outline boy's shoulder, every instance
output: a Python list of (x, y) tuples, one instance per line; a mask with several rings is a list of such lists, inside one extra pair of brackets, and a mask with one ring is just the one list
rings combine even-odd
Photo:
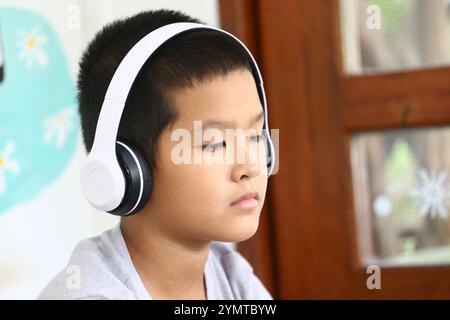
[[(139, 278), (130, 259), (125, 245), (120, 235), (120, 228), (118, 227), (106, 231), (99, 236), (83, 240), (77, 244), (65, 268), (54, 277), (39, 295), (38, 299), (52, 300), (81, 299), (112, 299), (116, 300), (131, 299), (146, 299), (150, 298)], [(212, 292), (212, 296), (230, 299), (271, 299), (270, 295), (253, 272), (253, 268), (243, 256), (229, 245), (222, 242), (213, 241), (211, 245), (207, 265), (211, 288), (219, 293)]]
[(47, 285), (38, 296), (38, 299), (50, 300), (83, 299), (135, 299), (132, 291), (125, 285), (129, 276), (125, 271), (128, 268), (123, 268), (119, 253), (116, 252), (111, 239), (114, 229), (110, 229), (98, 236), (86, 239), (79, 242), (74, 249), (68, 263), (63, 270), (58, 273)]
[(210, 254), (211, 252), (210, 262), (214, 271), (214, 282), (217, 282), (217, 286), (222, 293), (220, 298), (229, 299), (236, 299), (245, 300), (249, 299), (260, 300), (271, 300), (272, 297), (261, 281), (255, 274), (253, 268), (247, 260), (237, 251), (232, 248), (228, 245), (222, 242), (212, 242)]

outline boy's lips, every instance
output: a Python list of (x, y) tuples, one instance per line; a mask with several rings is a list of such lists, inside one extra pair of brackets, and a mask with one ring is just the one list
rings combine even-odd
[(231, 203), (231, 206), (236, 207), (243, 209), (252, 209), (257, 206), (257, 203), (260, 197), (258, 192), (254, 191), (256, 192), (247, 192), (242, 195)]

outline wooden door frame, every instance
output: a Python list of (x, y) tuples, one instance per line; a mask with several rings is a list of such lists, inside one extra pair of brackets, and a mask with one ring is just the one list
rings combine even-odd
[(256, 236), (238, 247), (250, 261), (278, 299), (323, 298), (450, 298), (450, 266), (382, 267), (382, 290), (369, 290), (366, 285), (367, 275), (366, 267), (360, 257), (350, 160), (350, 141), (353, 133), (364, 131), (448, 124), (450, 120), (450, 67), (374, 75), (349, 76), (344, 73), (341, 52), (339, 0), (286, 0), (282, 1), (264, 0), (220, 0), (222, 27), (243, 38), (257, 57), (265, 82), (271, 128), (280, 128), (280, 162), (278, 174), (269, 179), (268, 196), (261, 218), (261, 227)]

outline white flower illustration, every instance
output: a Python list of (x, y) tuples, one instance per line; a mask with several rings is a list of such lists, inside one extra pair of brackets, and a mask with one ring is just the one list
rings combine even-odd
[(36, 63), (42, 67), (46, 67), (48, 64), (48, 57), (46, 52), (43, 47), (47, 44), (47, 37), (41, 33), (40, 27), (39, 25), (35, 25), (30, 32), (26, 32), (20, 29), (17, 33), (18, 38), (17, 45), (20, 50), (18, 54), (18, 60), (25, 60), (26, 66), (27, 68), (31, 68)]
[(419, 186), (411, 190), (411, 195), (417, 197), (421, 204), (420, 215), (424, 216), (428, 214), (432, 217), (436, 217), (438, 215), (442, 218), (448, 218), (448, 211), (445, 207), (444, 203), (447, 197), (450, 197), (450, 191), (447, 190), (444, 185), (448, 175), (446, 171), (439, 172), (438, 177), (434, 171), (430, 177), (429, 173), (424, 169), (420, 169), (419, 174), (421, 182)]
[(69, 107), (60, 111), (55, 115), (48, 117), (44, 120), (45, 133), (44, 134), (44, 144), (50, 144), (55, 139), (55, 144), (58, 150), (64, 146), (68, 132), (73, 128), (73, 117), (75, 113), (73, 107)]
[(8, 141), (4, 149), (0, 154), (0, 195), (5, 193), (6, 189), (6, 182), (5, 171), (7, 170), (17, 175), (20, 171), (20, 168), (18, 164), (15, 160), (11, 158), (11, 156), (15, 150), (15, 143), (12, 141)]

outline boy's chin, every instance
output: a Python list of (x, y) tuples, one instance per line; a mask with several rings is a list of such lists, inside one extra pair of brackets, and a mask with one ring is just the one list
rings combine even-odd
[(257, 231), (258, 227), (258, 222), (250, 225), (244, 226), (242, 225), (238, 227), (228, 227), (227, 229), (223, 228), (214, 235), (215, 241), (226, 242), (242, 242), (247, 240), (251, 238)]

